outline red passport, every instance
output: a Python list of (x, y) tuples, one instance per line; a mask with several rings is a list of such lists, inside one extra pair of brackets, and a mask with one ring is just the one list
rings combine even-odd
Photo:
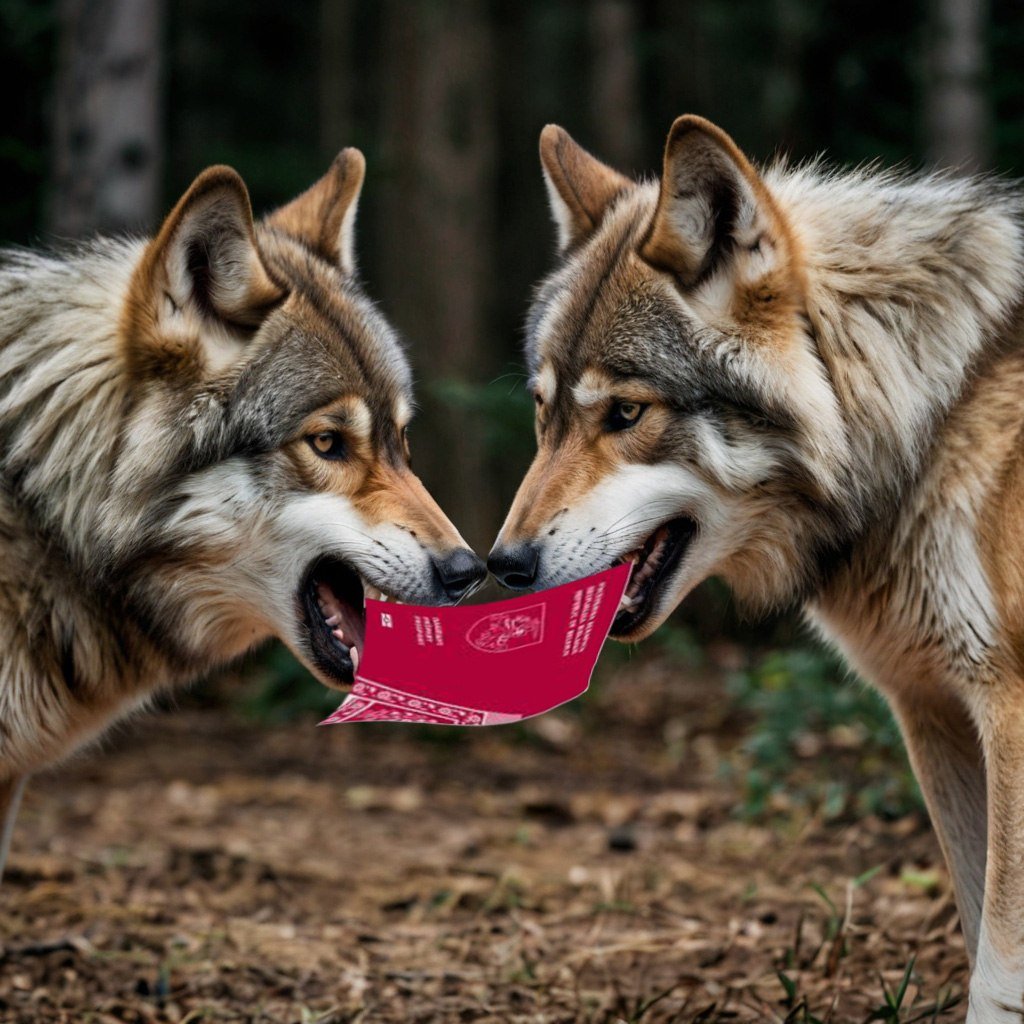
[(624, 563), (590, 577), (531, 595), (482, 605), (440, 608), (367, 600), (365, 645), (353, 688), (339, 708), (321, 724), (361, 721), (397, 721), (466, 726), (498, 725), (538, 715), (577, 697), (587, 689), (595, 664), (626, 588), (632, 566)]

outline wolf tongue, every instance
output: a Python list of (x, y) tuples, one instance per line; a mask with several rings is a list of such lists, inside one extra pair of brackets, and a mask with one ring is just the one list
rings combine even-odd
[(344, 642), (350, 647), (362, 646), (364, 637), (364, 622), (360, 612), (338, 598), (330, 587), (325, 582), (317, 582), (317, 597), (326, 622), (332, 633), (336, 630), (342, 632), (345, 638)]
[(358, 612), (344, 605), (341, 614), (341, 622), (338, 628), (343, 630), (346, 644), (351, 648), (363, 645), (365, 628), (363, 618)]

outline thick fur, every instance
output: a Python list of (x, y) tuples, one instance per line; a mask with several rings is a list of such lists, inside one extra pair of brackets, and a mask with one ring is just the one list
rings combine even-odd
[[(314, 659), (299, 594), (308, 567), (326, 555), (351, 565), (368, 587), (407, 601), (448, 602), (435, 565), (465, 543), (409, 470), (405, 430), (412, 408), (410, 370), (398, 339), (353, 276), (352, 223), (364, 166), (361, 153), (346, 149), (314, 189), (258, 224), (253, 223), (244, 184), (226, 167), (203, 172), (153, 240), (100, 240), (66, 253), (6, 252), (0, 264), (0, 795), (16, 792), (15, 780), (62, 756), (159, 690), (196, 679), (276, 635), (328, 686), (339, 682)], [(319, 457), (308, 439), (324, 430), (344, 438), (345, 458), (331, 462)]]
[[(719, 128), (688, 116), (672, 127), (661, 181), (626, 185), (554, 127), (546, 129), (541, 152), (562, 246), (560, 265), (540, 286), (528, 320), (528, 357), (538, 408), (538, 453), (495, 546), (498, 554), (529, 543), (539, 552), (535, 585), (546, 586), (595, 572), (638, 547), (657, 525), (683, 513), (697, 523), (697, 533), (634, 639), (648, 635), (703, 578), (719, 574), (754, 612), (797, 602), (862, 675), (884, 691), (895, 710), (951, 870), (973, 968), (969, 1021), (1024, 1021), (1024, 546), (1019, 525), (1024, 497), (1024, 334), (1024, 196), (1000, 181), (777, 165), (757, 172)], [(572, 196), (613, 191), (597, 214), (591, 204), (583, 220), (563, 194), (566, 165), (554, 143), (574, 148), (570, 173), (596, 184), (573, 182)], [(607, 430), (607, 407), (616, 400), (646, 403), (644, 415), (629, 430)]]

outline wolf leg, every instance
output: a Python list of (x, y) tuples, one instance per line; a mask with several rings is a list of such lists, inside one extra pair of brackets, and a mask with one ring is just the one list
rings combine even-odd
[(989, 817), (985, 891), (977, 954), (971, 978), (968, 1024), (1024, 1023), (1024, 680), (1013, 679), (1004, 684), (991, 684), (980, 694), (979, 723), (985, 753)]
[(893, 703), (914, 772), (922, 791), (952, 879), (968, 956), (973, 966), (976, 955), (985, 884), (987, 829), (986, 777), (981, 745), (967, 708), (954, 695), (930, 688), (925, 692), (900, 694)]
[(0, 818), (2, 822), (0, 829), (0, 880), (3, 873), (10, 847), (16, 820), (27, 776), (22, 776), (0, 784)]

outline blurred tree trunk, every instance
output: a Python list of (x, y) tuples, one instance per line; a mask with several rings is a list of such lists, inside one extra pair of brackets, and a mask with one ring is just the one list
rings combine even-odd
[(63, 236), (152, 228), (158, 213), (162, 165), (161, 78), (163, 0), (59, 0), (60, 42), (54, 106), (54, 174), (50, 229)]
[(355, 4), (352, 0), (320, 0), (320, 49), (319, 60), (320, 148), (325, 159), (330, 159), (346, 146), (353, 144), (353, 44)]
[(660, 173), (661, 147), (674, 117), (688, 112), (710, 116), (714, 108), (717, 91), (722, 88), (721, 67), (724, 55), (716, 51), (713, 38), (707, 27), (707, 4), (674, 0), (656, 0), (654, 7), (654, 24), (662, 29), (656, 35), (656, 60), (653, 69), (658, 84), (657, 93), (669, 98), (666, 109), (670, 111), (666, 120), (654, 126), (655, 147), (651, 150), (657, 159), (656, 167)]
[(988, 0), (930, 0), (931, 14), (926, 110), (927, 150), (929, 158), (939, 165), (964, 170), (977, 170), (988, 166), (990, 161), (991, 115), (985, 89), (987, 63), (985, 38), (988, 24)]
[(801, 129), (804, 119), (800, 117), (801, 102), (804, 94), (801, 78), (801, 56), (808, 34), (810, 15), (806, 4), (800, 0), (773, 0), (771, 7), (771, 18), (776, 30), (772, 56), (765, 71), (765, 86), (762, 99), (764, 137), (759, 140), (764, 151), (797, 152), (809, 147), (813, 149), (816, 143), (803, 137)]
[(592, 58), (591, 65), (590, 112), (594, 133), (596, 153), (605, 161), (628, 173), (636, 169), (640, 154), (642, 124), (640, 115), (639, 74), (636, 46), (637, 25), (633, 6), (623, 0), (592, 0), (589, 16), (589, 28)]
[(484, 384), (496, 373), (488, 291), (492, 276), (495, 153), (492, 45), (487, 7), (472, 0), (391, 0), (384, 6), (386, 67), (382, 138), (387, 166), (386, 194), (381, 194), (381, 260), (388, 269), (380, 284), (387, 311), (410, 340), (410, 354), (418, 370), (423, 413), (414, 425), (412, 445), (417, 468), (468, 541), (485, 551), (496, 533), (498, 513), (487, 473), (481, 412), (470, 409), (468, 386)]

